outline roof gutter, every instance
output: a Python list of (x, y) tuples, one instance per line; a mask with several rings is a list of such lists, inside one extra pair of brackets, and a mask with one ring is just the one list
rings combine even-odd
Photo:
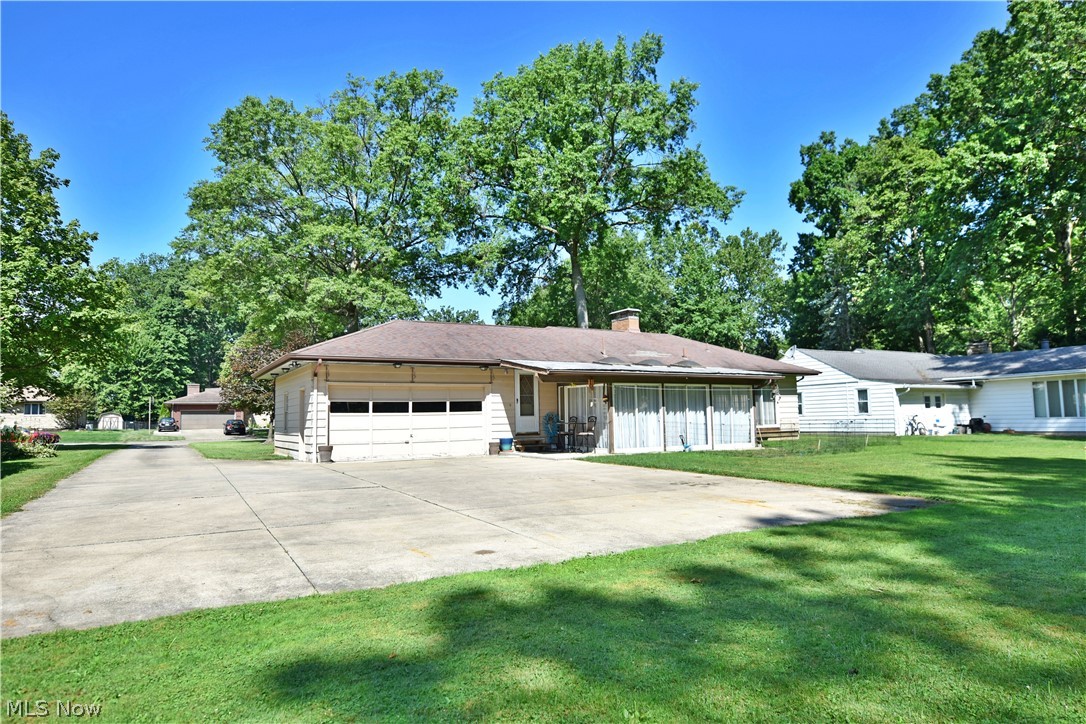
[(1074, 376), (1086, 374), (1086, 368), (1081, 368), (1077, 369), (1053, 370), (1038, 372), (1013, 373), (1007, 374), (976, 375), (960, 377), (953, 377), (943, 378), (947, 382), (953, 382), (972, 383), (1005, 379), (1020, 379), (1041, 378), (1045, 379), (1057, 376)]
[(258, 379), (264, 377), (274, 371), (277, 367), (281, 367), (293, 362), (316, 362), (321, 361), (325, 363), (334, 362), (348, 364), (379, 365), (390, 365), (397, 364), (439, 366), (478, 366), (482, 365), (499, 366), (500, 360), (490, 359), (449, 359), (435, 360), (431, 358), (423, 359), (406, 357), (400, 358), (370, 358), (354, 356), (333, 356), (318, 354), (308, 354), (300, 355), (291, 353), (281, 357), (274, 362), (257, 371), (253, 377)]

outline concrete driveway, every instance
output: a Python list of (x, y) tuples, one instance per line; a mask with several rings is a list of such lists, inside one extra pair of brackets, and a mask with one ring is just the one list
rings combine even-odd
[(293, 462), (208, 461), (181, 442), (156, 442), (131, 446), (106, 456), (0, 523), (2, 621), (0, 636), (11, 637), (63, 628), (85, 628), (203, 608), (371, 587), (462, 572), (511, 567), (692, 540), (770, 525), (794, 524), (907, 509), (924, 504), (918, 500), (750, 480), (515, 456), (404, 462), (316, 465)]

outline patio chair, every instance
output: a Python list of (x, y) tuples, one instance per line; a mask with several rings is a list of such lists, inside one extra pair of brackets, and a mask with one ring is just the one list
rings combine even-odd
[(559, 435), (563, 442), (563, 449), (568, 452), (572, 450), (576, 441), (577, 429), (579, 423), (577, 416), (569, 416), (565, 422), (562, 430)]
[(596, 416), (589, 416), (584, 430), (576, 433), (577, 445), (578, 450), (582, 452), (589, 452), (595, 449), (596, 445), (596, 437), (595, 428), (597, 420)]

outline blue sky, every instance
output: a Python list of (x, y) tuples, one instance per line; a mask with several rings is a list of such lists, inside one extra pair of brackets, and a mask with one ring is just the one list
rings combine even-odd
[[(700, 144), (716, 180), (747, 192), (726, 230), (778, 230), (790, 244), (804, 225), (787, 203), (788, 187), (800, 175), (799, 148), (826, 129), (862, 140), (874, 130), (879, 119), (922, 92), (930, 74), (947, 71), (982, 29), (1005, 26), (1007, 14), (1003, 3), (368, 3), (4, 3), (0, 4), (0, 104), (37, 150), (52, 146), (62, 155), (58, 170), (72, 185), (60, 193), (63, 215), (100, 234), (92, 261), (164, 251), (186, 222), (186, 190), (212, 173), (213, 161), (202, 145), (210, 124), (246, 95), (286, 97), (300, 106), (319, 104), (353, 74), (369, 78), (412, 67), (441, 69), (460, 93), (459, 112), (467, 112), (482, 82), (499, 72), (510, 73), (559, 43), (601, 39), (611, 45), (620, 33), (633, 40), (648, 30), (663, 35), (666, 53), (658, 72), (664, 82), (682, 76), (700, 84), (694, 141)], [(447, 293), (442, 303), (480, 310), (486, 318), (498, 302), (464, 290)]]

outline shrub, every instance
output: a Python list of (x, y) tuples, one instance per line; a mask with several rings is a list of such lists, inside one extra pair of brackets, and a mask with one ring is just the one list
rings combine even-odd
[(28, 433), (17, 427), (2, 427), (0, 431), (0, 460), (14, 460), (26, 458), (47, 458), (56, 456), (55, 446), (60, 439), (58, 434), (47, 432)]
[(42, 431), (35, 431), (29, 437), (29, 441), (34, 444), (41, 445), (47, 445), (54, 446), (60, 442), (60, 435), (55, 433)]

